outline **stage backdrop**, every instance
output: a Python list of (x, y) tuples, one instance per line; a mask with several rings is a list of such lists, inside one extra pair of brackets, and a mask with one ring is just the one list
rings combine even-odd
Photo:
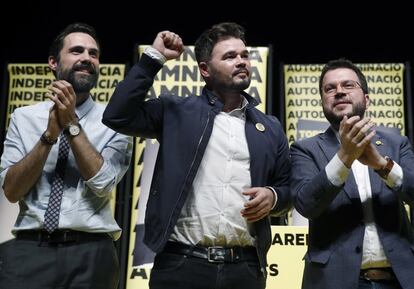
[[(8, 92), (4, 96), (7, 100), (5, 118), (1, 118), (1, 124), (0, 129), (6, 131), (8, 126), (11, 114), (15, 108), (33, 104), (37, 102), (48, 100), (45, 95), (47, 88), (55, 78), (47, 64), (21, 63), (15, 63), (7, 65), (8, 81), (7, 85), (9, 89), (2, 89)], [(92, 97), (98, 102), (103, 103), (107, 103), (116, 85), (124, 78), (125, 72), (125, 64), (100, 64), (100, 74), (97, 85), (92, 91)], [(0, 218), (1, 222), (0, 231), (0, 243), (13, 238), (11, 231), (17, 216), (18, 210), (18, 204), (9, 203), (5, 198), (3, 192), (0, 187)], [(112, 207), (114, 210), (116, 192), (114, 191), (112, 200)]]

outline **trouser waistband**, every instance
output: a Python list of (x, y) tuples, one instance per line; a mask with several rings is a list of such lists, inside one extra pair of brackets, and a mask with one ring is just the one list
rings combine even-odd
[(80, 231), (70, 230), (56, 230), (50, 233), (45, 230), (22, 230), (16, 232), (16, 240), (28, 240), (42, 242), (55, 243), (53, 244), (65, 243), (80, 242), (93, 241), (107, 239), (112, 238), (106, 233), (93, 233)]
[(228, 247), (214, 246), (208, 247), (194, 246), (188, 245), (181, 243), (168, 241), (163, 251), (166, 252), (180, 254), (205, 259), (210, 262), (217, 263), (233, 263), (245, 261), (254, 261), (258, 262), (258, 258), (256, 248), (252, 246), (242, 247), (238, 246), (232, 247)]
[(360, 272), (360, 277), (366, 280), (371, 281), (388, 281), (397, 280), (397, 279), (392, 269), (393, 268), (386, 267), (388, 268), (376, 268), (362, 269)]

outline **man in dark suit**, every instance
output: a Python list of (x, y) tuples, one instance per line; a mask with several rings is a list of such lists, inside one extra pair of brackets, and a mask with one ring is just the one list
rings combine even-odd
[(184, 97), (165, 95), (145, 101), (146, 94), (166, 60), (179, 58), (184, 48), (181, 38), (171, 31), (159, 32), (151, 47), (146, 50), (139, 61), (117, 87), (103, 116), (103, 122), (116, 131), (131, 135), (158, 139), (160, 144), (146, 210), (144, 242), (156, 253), (149, 284), (151, 289), (197, 289), (214, 288), (265, 289), (266, 257), (271, 241), (269, 214), (283, 214), (290, 208), (289, 179), (290, 162), (287, 140), (280, 123), (275, 117), (266, 115), (254, 107), (259, 103), (244, 91), (249, 87), (252, 74), (249, 54), (242, 27), (234, 23), (220, 23), (205, 31), (196, 41), (195, 52), (200, 72), (206, 84), (201, 95)]
[(369, 103), (368, 88), (366, 78), (358, 68), (348, 60), (340, 59), (329, 62), (322, 70), (319, 85), (324, 113), (331, 126), (323, 133), (311, 138), (299, 141), (291, 145), (292, 172), (291, 184), (294, 206), (301, 214), (309, 219), (309, 244), (305, 259), (305, 267), (302, 288), (323, 289), (401, 288), (414, 289), (414, 235), (403, 203), (413, 204), (414, 195), (414, 155), (408, 139), (385, 128), (374, 128), (372, 120), (363, 117)]

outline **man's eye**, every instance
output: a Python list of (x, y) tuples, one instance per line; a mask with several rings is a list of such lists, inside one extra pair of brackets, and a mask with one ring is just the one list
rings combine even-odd
[(355, 88), (355, 85), (351, 83), (347, 83), (343, 85), (344, 88), (349, 89)]

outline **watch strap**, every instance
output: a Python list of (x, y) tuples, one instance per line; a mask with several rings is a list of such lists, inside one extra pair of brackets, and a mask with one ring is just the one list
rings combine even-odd
[(50, 135), (49, 135), (46, 130), (42, 135), (41, 134), (40, 141), (44, 144), (49, 145), (53, 145), (57, 143), (57, 139), (52, 139)]
[(394, 164), (393, 160), (389, 157), (387, 156), (383, 157), (386, 159), (387, 163), (381, 168), (375, 171), (381, 178), (386, 179), (388, 178), (388, 176), (392, 169)]

